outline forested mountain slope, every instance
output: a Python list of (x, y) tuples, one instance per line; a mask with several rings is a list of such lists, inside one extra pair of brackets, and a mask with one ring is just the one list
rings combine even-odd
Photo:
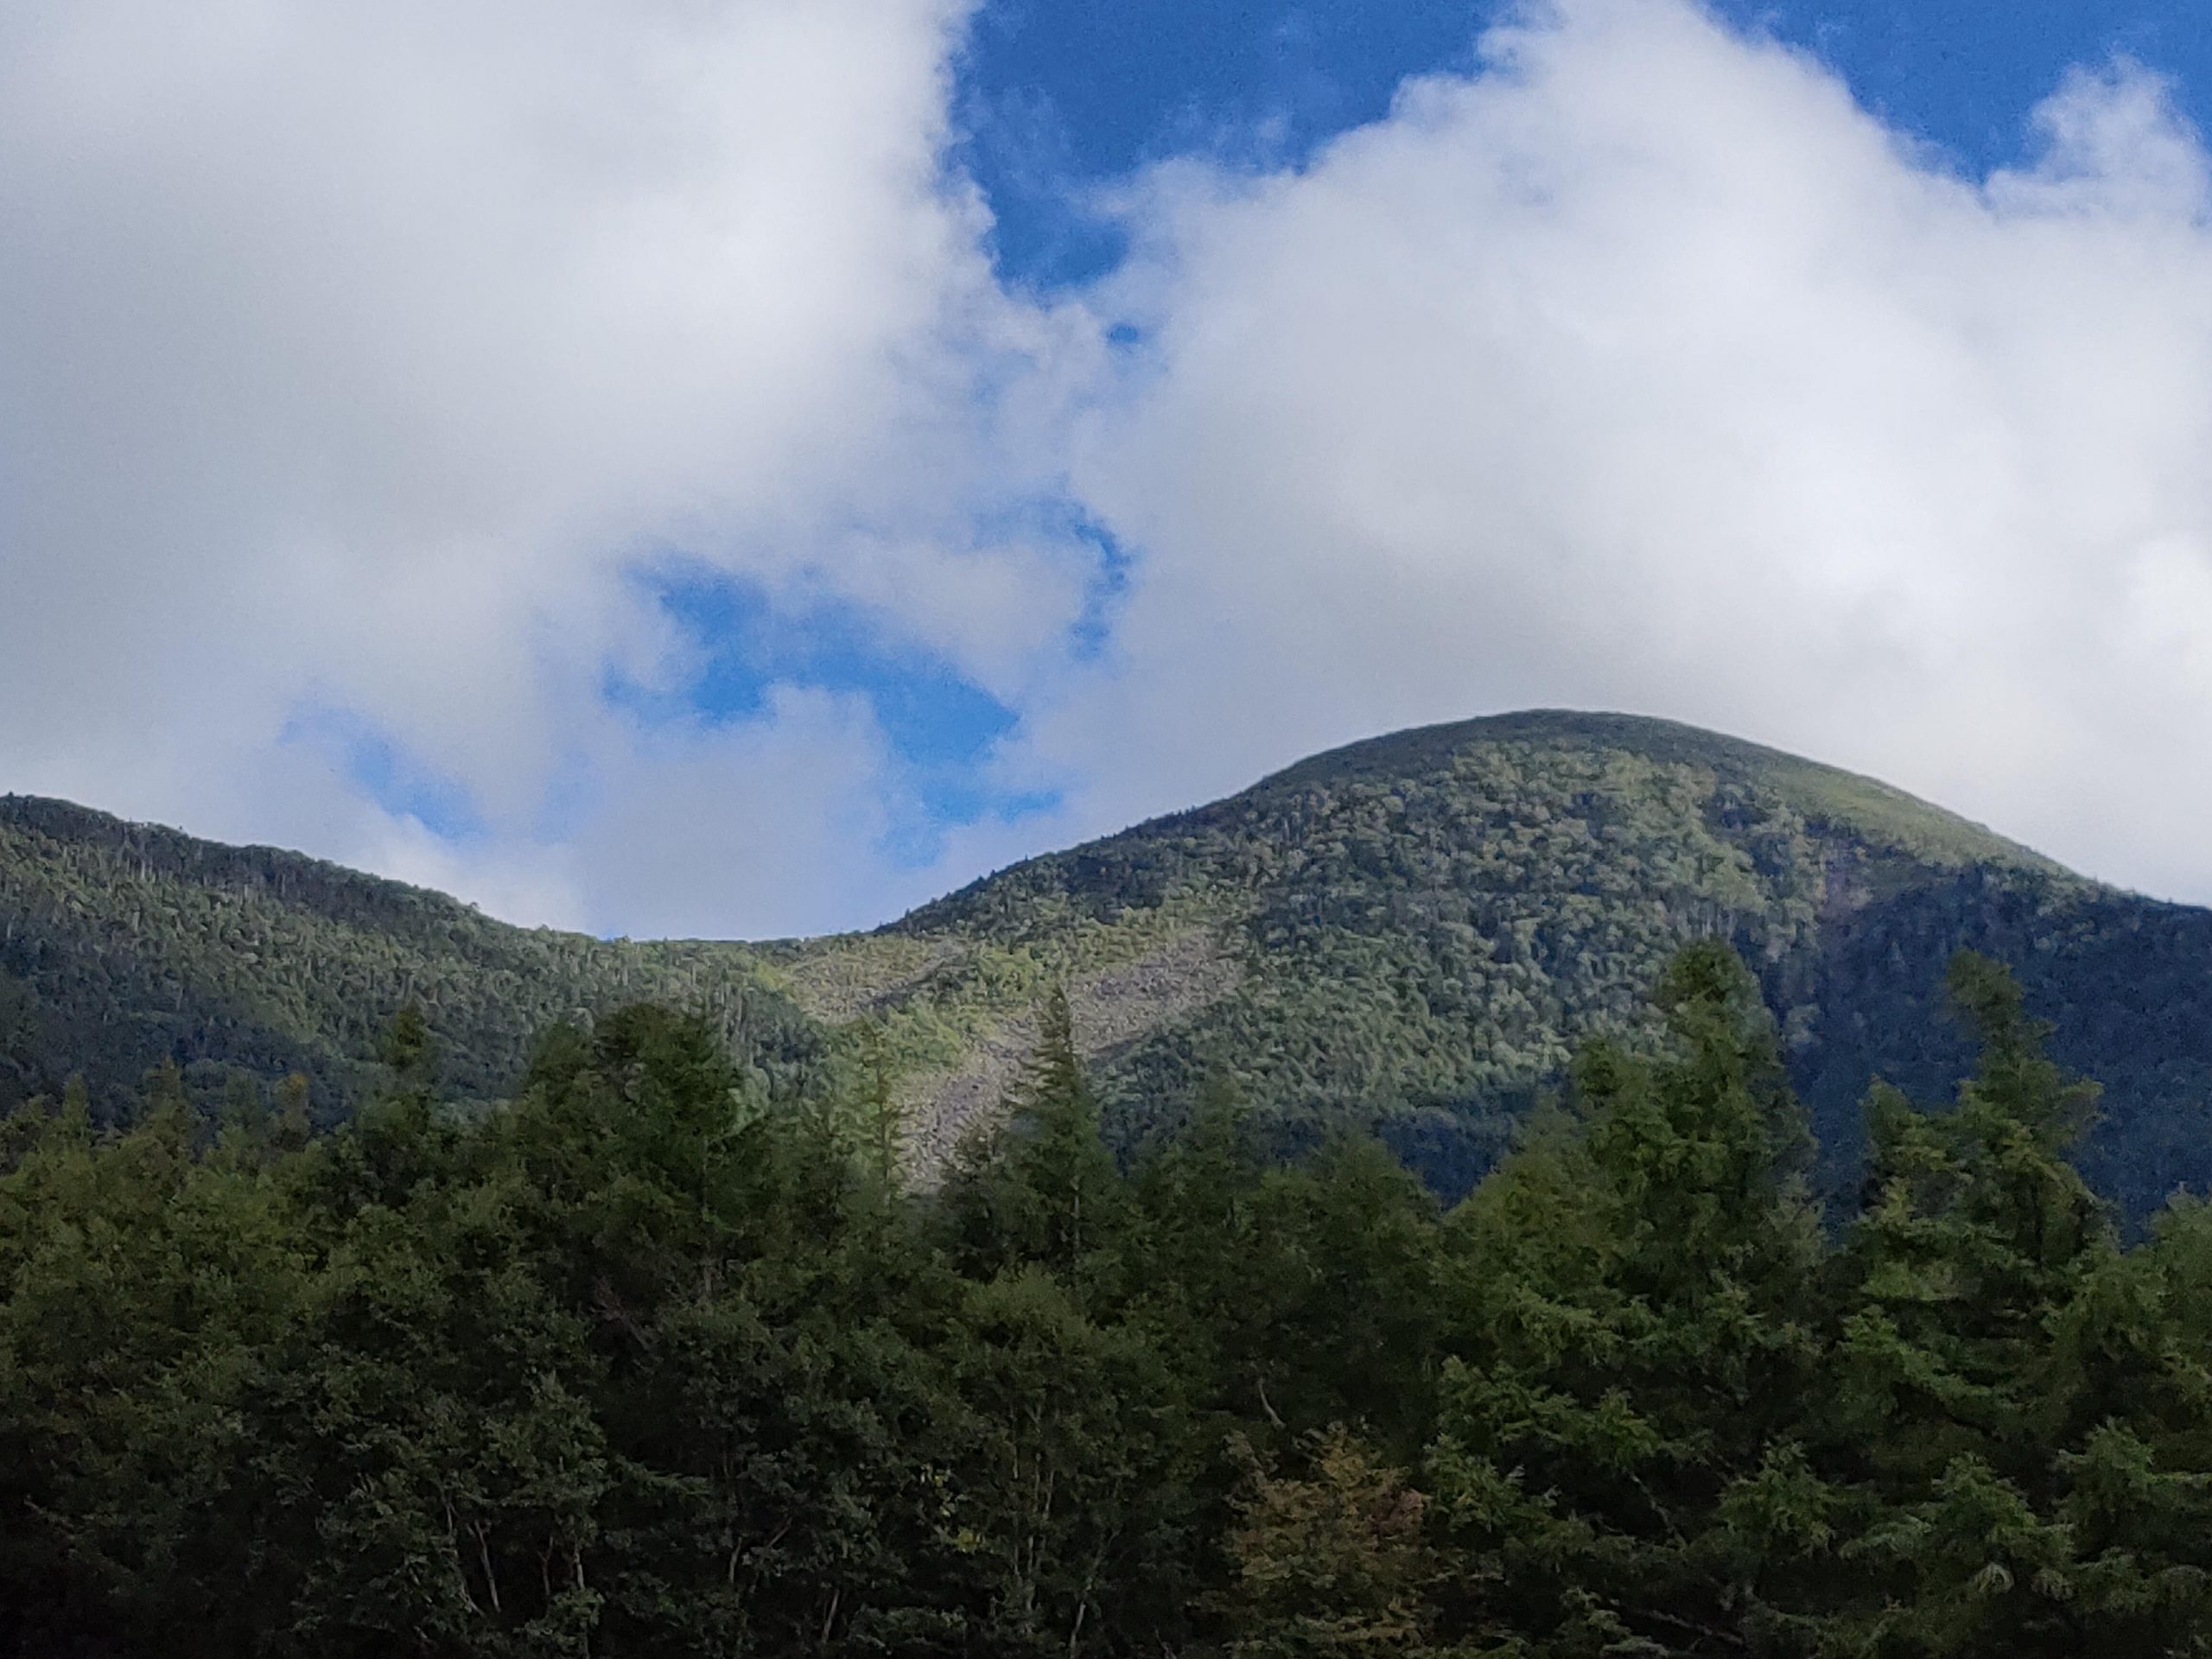
[[(1503, 1146), (1511, 1122), (1589, 1032), (1636, 1027), (1663, 960), (1688, 937), (1720, 934), (1760, 973), (1828, 1150), (1827, 1179), (1846, 1183), (1859, 1145), (1858, 1102), (1874, 1072), (1937, 1094), (1967, 1068), (1967, 1050), (1936, 1012), (1945, 962), (1967, 944), (2012, 963), (2037, 1011), (2058, 1022), (2059, 1054), (2107, 1084), (2107, 1120), (2084, 1156), (2096, 1179), (2136, 1210), (2212, 1173), (2212, 912), (2149, 901), (2086, 881), (2014, 842), (1874, 781), (1709, 733), (1646, 718), (1541, 711), (1401, 733), (1313, 758), (1224, 801), (1013, 868), (918, 911), (879, 935), (774, 949), (801, 1003), (836, 1017), (874, 997), (890, 1031), (918, 1033), (903, 1051), (937, 1065), (917, 1092), (944, 1123), (986, 1102), (1020, 1039), (1039, 961), (1067, 972), (1127, 1133), (1156, 1119), (1209, 1073), (1235, 1078), (1250, 1102), (1294, 1129), (1347, 1112), (1370, 1122), (1447, 1189), (1471, 1180)], [(996, 1007), (1014, 1034), (991, 1045), (981, 1011)]]
[(235, 1068), (264, 1077), (303, 1071), (327, 1113), (372, 1081), (379, 1033), (401, 1007), (419, 1004), (438, 1037), (442, 1086), (461, 1095), (495, 1094), (512, 1084), (531, 1039), (553, 1020), (652, 998), (708, 1012), (741, 1059), (769, 1069), (800, 1067), (820, 1050), (812, 1022), (758, 980), (744, 948), (715, 944), (606, 942), (575, 934), (511, 927), (447, 897), (270, 848), (230, 848), (48, 799), (0, 796), (0, 1103), (82, 1072), (99, 1106), (129, 1093), (147, 1069), (173, 1059), (203, 1094)]
[(1638, 1027), (1653, 975), (1685, 938), (1717, 933), (1735, 944), (1762, 978), (1828, 1150), (1827, 1179), (1847, 1183), (1857, 1148), (1857, 1102), (1875, 1071), (1937, 1094), (1967, 1061), (1930, 1013), (1951, 951), (1972, 944), (2014, 965), (2035, 1010), (2056, 1021), (2059, 1058), (2107, 1084), (2106, 1120), (2084, 1154), (2092, 1177), (2136, 1211), (2212, 1168), (2212, 912), (2148, 901), (2083, 880), (2013, 842), (1873, 781), (1668, 721), (1542, 711), (1402, 733), (1313, 758), (1226, 800), (1012, 868), (873, 933), (749, 946), (613, 942), (505, 927), (452, 901), (266, 849), (228, 850), (44, 801), (0, 804), (1, 1047), (22, 1086), (72, 1068), (119, 1080), (162, 1058), (314, 1073), (334, 1100), (365, 1073), (379, 1026), (404, 1001), (421, 1001), (448, 1055), (447, 1085), (467, 1093), (503, 1088), (532, 1028), (550, 1016), (645, 996), (709, 1007), (749, 1063), (797, 1076), (840, 1052), (880, 1058), (913, 1116), (918, 1161), (933, 1166), (967, 1122), (995, 1108), (1048, 986), (1064, 980), (1122, 1136), (1178, 1114), (1203, 1077), (1231, 1079), (1287, 1144), (1345, 1116), (1372, 1123), (1444, 1187), (1470, 1181), (1586, 1033)]

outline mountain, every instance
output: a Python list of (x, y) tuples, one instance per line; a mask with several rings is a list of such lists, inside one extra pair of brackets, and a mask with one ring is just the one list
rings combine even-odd
[(648, 996), (709, 1007), (747, 1060), (773, 1077), (815, 1075), (866, 1050), (913, 1111), (918, 1160), (932, 1166), (1019, 1066), (1045, 989), (1064, 981), (1120, 1133), (1133, 1139), (1179, 1110), (1207, 1077), (1230, 1080), (1290, 1144), (1345, 1118), (1373, 1124), (1442, 1189), (1465, 1185), (1589, 1033), (1637, 1033), (1657, 966), (1688, 938), (1722, 934), (1754, 965), (1776, 1009), (1825, 1148), (1824, 1179), (1847, 1184), (1857, 1142), (1857, 1102), (1874, 1073), (1937, 1097), (1967, 1065), (1939, 1004), (1943, 963), (1963, 944), (2012, 963), (2068, 1063), (2104, 1081), (2106, 1116), (2082, 1154), (2093, 1179), (2135, 1213), (2180, 1183), (2212, 1184), (2212, 912), (2152, 901), (2082, 879), (2017, 843), (1873, 780), (1660, 720), (1541, 710), (1401, 733), (1316, 756), (1225, 800), (1011, 868), (870, 933), (754, 944), (632, 944), (504, 926), (450, 900), (269, 849), (226, 849), (46, 801), (0, 802), (0, 1058), (23, 1089), (73, 1066), (116, 1087), (167, 1055), (213, 1073), (305, 1069), (334, 1103), (369, 1083), (381, 1022), (410, 998), (428, 1009), (459, 1091), (497, 1093), (546, 1019)]
[(1964, 944), (2012, 963), (2038, 1012), (2056, 1021), (2061, 1057), (2107, 1083), (2107, 1118), (2083, 1155), (2095, 1178), (2133, 1211), (2212, 1174), (2212, 912), (2146, 900), (2082, 879), (2021, 845), (1872, 779), (1669, 721), (1543, 710), (1403, 732), (1314, 757), (1221, 802), (1013, 868), (870, 935), (766, 950), (799, 1004), (831, 1019), (870, 1007), (921, 1069), (918, 1095), (939, 1139), (989, 1100), (1023, 1046), (1037, 987), (1063, 972), (1132, 1131), (1215, 1073), (1294, 1129), (1346, 1114), (1370, 1120), (1443, 1189), (1463, 1186), (1496, 1156), (1516, 1118), (1588, 1033), (1637, 1030), (1658, 966), (1686, 938), (1714, 932), (1730, 938), (1762, 976), (1817, 1123), (1832, 1185), (1848, 1181), (1859, 1140), (1858, 1102), (1873, 1074), (1942, 1098), (1970, 1058), (1939, 997), (1945, 963)]

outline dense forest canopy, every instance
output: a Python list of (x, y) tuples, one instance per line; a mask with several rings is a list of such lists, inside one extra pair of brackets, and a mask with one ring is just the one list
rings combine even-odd
[(1940, 1100), (1872, 1088), (1866, 1178), (1847, 1215), (1814, 1202), (1810, 1132), (1758, 979), (1718, 940), (1679, 953), (1656, 981), (1648, 1038), (1588, 1043), (1497, 1169), (1448, 1211), (1372, 1137), (1337, 1134), (1289, 1164), (1262, 1154), (1266, 1106), (1218, 1075), (1158, 1116), (1179, 1127), (1117, 1158), (1063, 996), (1047, 995), (1004, 1116), (978, 1121), (931, 1190), (902, 1180), (903, 1109), (883, 1067), (855, 1069), (841, 1096), (739, 1065), (708, 1021), (645, 1005), (546, 1031), (512, 1099), (487, 1107), (440, 1096), (435, 1022), (409, 1013), (382, 1034), (379, 1085), (348, 1122), (317, 1133), (302, 1090), (233, 1089), (219, 1122), (197, 1115), (174, 1067), (150, 1076), (130, 1123), (99, 1128), (83, 1088), (28, 1103), (5, 1120), (0, 1205), (0, 1652), (29, 1655), (483, 1655), (1432, 1656), (2196, 1654), (2212, 1649), (2212, 1210), (2180, 1198), (2130, 1243), (2066, 1157), (2096, 1112), (2095, 1088), (2057, 1065), (2002, 966), (1961, 955), (1947, 999), (1980, 1052), (1974, 1072)]

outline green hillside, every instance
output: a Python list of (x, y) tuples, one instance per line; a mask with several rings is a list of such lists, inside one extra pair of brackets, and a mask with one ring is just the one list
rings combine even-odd
[[(1978, 869), (2088, 891), (2028, 850), (1871, 781), (1662, 721), (1539, 713), (1403, 733), (1314, 758), (1222, 802), (1021, 865), (926, 906), (877, 935), (810, 942), (772, 952), (800, 1004), (833, 1020), (868, 1005), (925, 1033), (911, 1047), (933, 1059), (932, 1026), (948, 1017), (963, 1035), (947, 1052), (973, 1054), (966, 1033), (995, 1007), (1018, 1020), (1053, 974), (1074, 976), (1079, 1012), (1116, 1029), (1092, 1033), (1111, 1069), (1160, 1082), (1204, 1069), (1227, 1071), (1279, 1108), (1418, 1106), (1526, 1088), (1554, 1072), (1583, 1029), (1637, 1019), (1653, 972), (1683, 938), (1715, 931), (1752, 944), (1758, 959), (1796, 967), (1778, 983), (1794, 1006), (1824, 919)], [(1119, 1029), (1131, 979), (1146, 983), (1160, 1013), (1133, 1037)]]
[(1205, 1077), (1232, 1079), (1287, 1147), (1344, 1119), (1372, 1123), (1441, 1187), (1472, 1180), (1584, 1035), (1640, 1027), (1653, 975), (1686, 938), (1726, 937), (1759, 973), (1828, 1148), (1827, 1178), (1845, 1183), (1855, 1160), (1858, 1099), (1875, 1071), (1938, 1092), (1967, 1063), (1931, 1009), (1949, 953), (1969, 944), (2012, 963), (2066, 1060), (2107, 1082), (2107, 1120), (2085, 1154), (2092, 1175), (2133, 1211), (2212, 1173), (2212, 912), (2153, 903), (2079, 879), (2022, 846), (1872, 780), (1678, 724), (1628, 716), (1536, 712), (1404, 732), (1313, 757), (1225, 800), (1011, 868), (872, 933), (753, 945), (616, 944), (504, 926), (451, 901), (264, 849), (234, 852), (42, 801), (0, 804), (0, 957), (16, 1006), (0, 1021), (20, 1087), (73, 1066), (120, 1082), (167, 1055), (206, 1068), (307, 1069), (337, 1101), (368, 1073), (381, 1021), (408, 999), (424, 1004), (448, 1054), (448, 1087), (498, 1093), (534, 1029), (552, 1016), (647, 997), (709, 1008), (749, 1064), (781, 1076), (817, 1075), (839, 1053), (882, 1061), (912, 1119), (914, 1162), (926, 1173), (999, 1098), (1033, 1039), (1045, 990), (1064, 982), (1121, 1136), (1134, 1141), (1178, 1114)]
[(149, 1068), (173, 1060), (203, 1087), (217, 1087), (233, 1069), (264, 1077), (306, 1073), (325, 1112), (341, 1107), (378, 1077), (373, 1060), (385, 1025), (410, 1002), (425, 1010), (440, 1039), (442, 1085), (463, 1096), (496, 1094), (512, 1084), (531, 1038), (555, 1019), (652, 998), (711, 1014), (738, 1056), (771, 1072), (803, 1067), (821, 1052), (811, 1022), (760, 982), (744, 948), (715, 944), (604, 942), (575, 934), (511, 927), (452, 899), (270, 848), (229, 848), (48, 799), (0, 796), (0, 1099), (49, 1087), (67, 1071), (85, 1074), (99, 1103), (123, 1098)]
[(1875, 1071), (1940, 1090), (1967, 1059), (1933, 1011), (1945, 961), (1962, 944), (2010, 960), (2060, 1030), (2061, 1052), (2109, 1084), (2108, 1122), (2087, 1154), (2093, 1170), (2133, 1207), (2148, 1207), (2176, 1181), (2212, 1177), (2212, 915), (2106, 890), (1998, 835), (1873, 780), (1669, 721), (1544, 711), (1398, 733), (1310, 759), (1230, 798), (1010, 869), (920, 909), (880, 933), (775, 948), (770, 954), (800, 1005), (832, 1021), (869, 1008), (893, 1036), (931, 1149), (989, 1102), (1025, 1044), (1036, 990), (1064, 975), (1125, 1135), (1141, 1135), (1210, 1075), (1231, 1077), (1294, 1143), (1343, 1116), (1370, 1122), (1446, 1189), (1472, 1180), (1584, 1035), (1638, 1027), (1653, 976), (1684, 939), (1716, 933), (1733, 942), (1762, 976), (1842, 1182), (1854, 1160), (1858, 1099)]

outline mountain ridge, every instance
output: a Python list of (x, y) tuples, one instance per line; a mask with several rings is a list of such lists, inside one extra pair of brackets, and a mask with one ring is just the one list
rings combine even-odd
[(2174, 1182), (2212, 1180), (2212, 912), (2125, 894), (1886, 784), (1762, 746), (1648, 716), (1535, 710), (1390, 733), (1307, 757), (1230, 796), (1007, 867), (868, 932), (757, 942), (605, 940), (500, 923), (458, 901), (277, 849), (229, 848), (38, 798), (0, 797), (0, 1086), (50, 1084), (57, 1065), (114, 1052), (107, 1088), (167, 1058), (204, 1075), (304, 1070), (333, 1112), (375, 1081), (375, 1028), (403, 1001), (423, 1002), (448, 1053), (447, 1086), (488, 1096), (509, 1082), (536, 1027), (645, 996), (708, 1009), (734, 1050), (766, 1081), (852, 1077), (861, 1036), (912, 1119), (917, 1166), (938, 1166), (1020, 1065), (1044, 991), (1065, 982), (1118, 1134), (1141, 1139), (1211, 1076), (1243, 1088), (1293, 1144), (1344, 1121), (1377, 1128), (1441, 1187), (1463, 1185), (1498, 1154), (1516, 1121), (1590, 1035), (1640, 1036), (1656, 966), (1688, 938), (1726, 936), (1758, 971), (1829, 1151), (1827, 1179), (1847, 1182), (1856, 1143), (1856, 1103), (1874, 1071), (1941, 1091), (1965, 1066), (1936, 1008), (1943, 958), (1965, 944), (2007, 959), (2060, 1030), (2061, 1056), (2110, 1084), (2108, 1121), (2083, 1160), (2126, 1208), (2143, 1210)]
[(1926, 825), (1948, 826), (1961, 846), (1981, 856), (1998, 855), (2056, 874), (2075, 874), (2056, 861), (1984, 825), (1881, 780), (1751, 740), (1658, 716), (1608, 711), (1542, 708), (1414, 727), (1356, 741), (1317, 753), (1263, 778), (1244, 792), (1292, 786), (1369, 761), (1365, 769), (1381, 771), (1386, 760), (1402, 770), (1424, 749), (1458, 747), (1478, 739), (1529, 741), (1569, 739), (1633, 747), (1650, 758), (1786, 772), (1803, 785), (1802, 803), (1849, 817), (1857, 816), (1867, 830), (1902, 814)]

